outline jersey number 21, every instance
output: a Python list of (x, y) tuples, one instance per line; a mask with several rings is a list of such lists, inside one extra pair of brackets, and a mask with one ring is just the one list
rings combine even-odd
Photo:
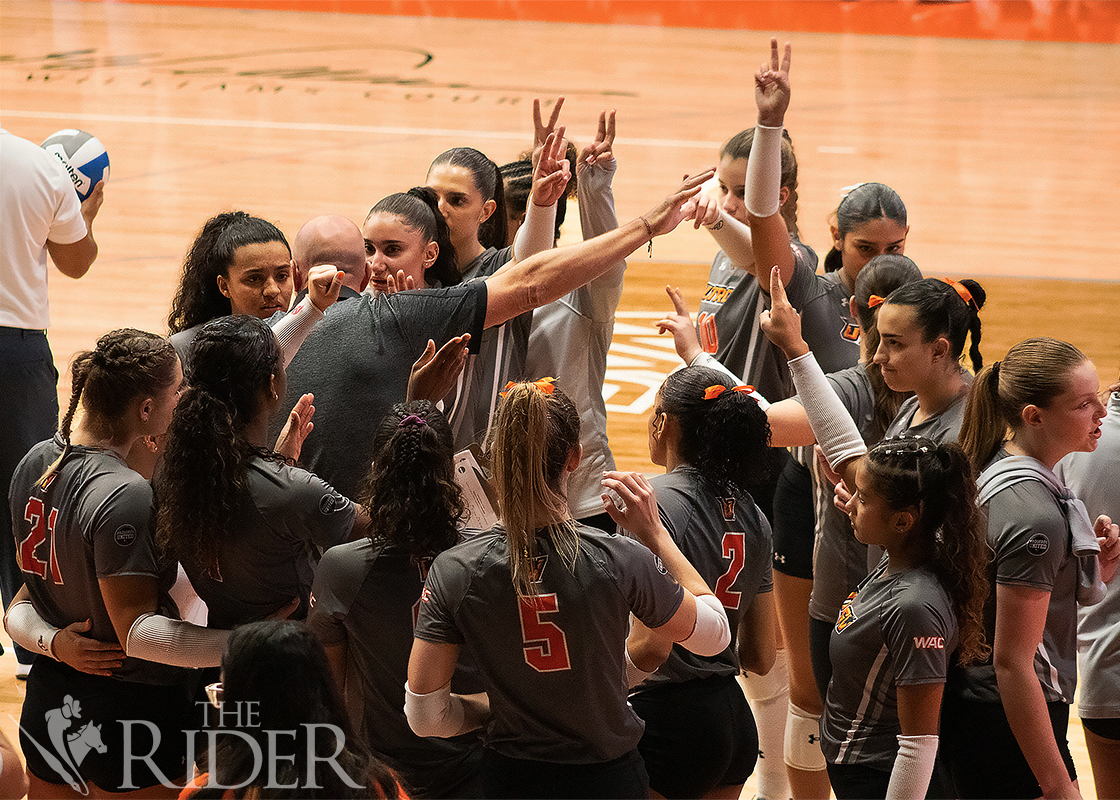
[[(50, 576), (53, 583), (60, 585), (64, 583), (58, 563), (55, 545), (54, 530), (58, 510), (52, 508), (47, 509), (39, 497), (30, 497), (25, 508), (24, 518), (30, 525), (29, 534), (20, 541), (18, 554), (21, 570), (45, 580), (49, 566)], [(49, 540), (49, 561), (45, 561), (36, 556), (36, 551), (45, 540)]]

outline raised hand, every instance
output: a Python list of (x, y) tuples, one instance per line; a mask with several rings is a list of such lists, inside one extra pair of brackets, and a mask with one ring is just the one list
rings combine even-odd
[(654, 552), (658, 551), (656, 545), (659, 533), (668, 536), (661, 522), (654, 490), (642, 473), (632, 472), (611, 471), (603, 473), (602, 486), (614, 492), (622, 501), (625, 507), (621, 508), (606, 494), (602, 495), (605, 510), (618, 525), (635, 535)]
[(1120, 565), (1120, 528), (1108, 515), (1100, 515), (1095, 522), (1094, 528), (1098, 543), (1101, 549), (1098, 555), (1102, 580), (1109, 584), (1117, 573), (1117, 569)]
[(304, 441), (314, 428), (312, 420), (316, 410), (313, 404), (314, 396), (309, 393), (301, 396), (290, 413), (277, 439), (274, 450), (292, 461), (298, 461)]
[(720, 208), (716, 198), (701, 190), (692, 201), (695, 205), (695, 211), (693, 216), (694, 228), (698, 229), (702, 226), (709, 228), (716, 226), (720, 219)]
[(755, 97), (758, 110), (758, 123), (767, 127), (781, 127), (784, 122), (784, 116), (790, 101), (790, 89), (789, 76), (791, 57), (791, 45), (787, 42), (784, 49), (784, 55), (779, 64), (779, 54), (777, 38), (772, 38), (769, 64), (763, 62), (755, 76)]
[(770, 283), (771, 309), (760, 314), (760, 326), (769, 340), (781, 349), (790, 360), (810, 352), (802, 337), (800, 315), (789, 302), (786, 294), (779, 267), (771, 268)]
[(548, 136), (554, 132), (564, 101), (564, 97), (557, 97), (556, 103), (553, 108), (547, 125), (542, 122), (540, 98), (534, 98), (533, 105), (534, 127), (534, 151), (544, 146)]
[(609, 113), (605, 111), (600, 114), (597, 133), (594, 143), (584, 148), (580, 153), (577, 169), (581, 169), (585, 166), (592, 167), (598, 164), (605, 164), (614, 160), (613, 153), (613, 144), (615, 137), (615, 125), (616, 111), (612, 109)]
[(674, 310), (655, 323), (660, 335), (670, 331), (673, 335), (676, 351), (686, 365), (690, 364), (702, 351), (688, 308), (685, 303), (679, 287), (674, 288), (667, 285), (665, 289), (674, 306)]
[(87, 620), (74, 623), (58, 631), (51, 644), (51, 651), (58, 660), (79, 671), (89, 674), (111, 677), (113, 669), (122, 667), (125, 654), (118, 644), (99, 641), (86, 636), (91, 627), (91, 621)]
[(556, 204), (564, 192), (571, 175), (569, 159), (563, 158), (568, 144), (564, 138), (565, 129), (562, 125), (556, 131), (549, 133), (540, 152), (540, 157), (534, 165), (533, 183), (531, 193), (531, 200), (536, 206), (547, 207)]
[(696, 212), (696, 204), (691, 202), (700, 192), (702, 185), (714, 176), (716, 168), (712, 167), (694, 176), (685, 175), (682, 183), (675, 192), (663, 200), (658, 206), (646, 213), (643, 217), (654, 236), (662, 235), (671, 231), (686, 219), (691, 219)]
[(468, 352), (468, 344), (471, 337), (469, 332), (451, 339), (437, 351), (433, 340), (429, 340), (425, 350), (413, 365), (409, 376), (406, 401), (425, 399), (435, 403), (447, 396), (463, 368)]
[(308, 276), (308, 292), (310, 300), (321, 312), (325, 312), (333, 303), (337, 301), (345, 274), (332, 265), (319, 265), (310, 268)]
[(88, 227), (92, 226), (94, 220), (104, 201), (105, 186), (106, 180), (102, 179), (94, 188), (93, 190), (81, 204), (81, 213)]
[(386, 272), (386, 287), (383, 294), (390, 295), (398, 291), (412, 290), (415, 289), (415, 282), (412, 276), (406, 276), (403, 269), (397, 272), (395, 277), (391, 271)]

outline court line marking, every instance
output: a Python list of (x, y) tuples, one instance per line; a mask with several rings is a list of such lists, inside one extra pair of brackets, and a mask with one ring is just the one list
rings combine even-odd
[[(525, 131), (493, 131), (353, 125), (313, 122), (287, 122), (267, 120), (248, 120), (161, 116), (105, 114), (82, 112), (59, 112), (0, 109), (0, 117), (15, 117), (35, 119), (74, 120), (114, 123), (168, 125), (309, 131), (374, 135), (445, 137), (468, 139), (484, 139), (524, 141), (529, 133)], [(619, 144), (667, 148), (690, 148), (710, 150), (720, 147), (722, 143), (717, 141), (629, 138), (621, 137), (616, 140)]]

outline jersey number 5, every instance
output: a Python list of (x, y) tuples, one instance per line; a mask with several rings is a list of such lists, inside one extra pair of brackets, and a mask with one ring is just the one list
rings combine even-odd
[(27, 536), (20, 541), (18, 552), (21, 570), (45, 580), (47, 576), (48, 562), (36, 557), (36, 551), (45, 540), (49, 540), (49, 568), (52, 582), (59, 585), (64, 584), (59, 567), (55, 548), (54, 529), (57, 517), (57, 510), (52, 508), (48, 511), (40, 498), (30, 497), (25, 508), (24, 518), (30, 525), (30, 530)]
[(735, 582), (744, 566), (745, 552), (745, 535), (741, 532), (730, 532), (724, 534), (722, 545), (724, 558), (729, 558), (731, 562), (726, 572), (718, 579), (714, 588), (714, 593), (725, 608), (738, 609), (740, 604), (741, 592), (729, 589)]
[(555, 623), (541, 619), (542, 615), (558, 612), (558, 600), (556, 592), (529, 597), (519, 597), (519, 610), (523, 641), (524, 658), (527, 664), (539, 672), (553, 672), (567, 670), (571, 667), (565, 634)]

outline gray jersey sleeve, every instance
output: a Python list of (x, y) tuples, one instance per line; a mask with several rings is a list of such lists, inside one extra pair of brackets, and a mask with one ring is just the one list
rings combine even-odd
[(634, 540), (618, 536), (617, 546), (610, 554), (620, 562), (613, 571), (618, 586), (635, 616), (651, 629), (661, 627), (671, 619), (683, 601), (683, 589), (668, 572), (658, 557), (642, 544)]
[(921, 595), (916, 591), (903, 592), (883, 613), (881, 618), (884, 640), (894, 661), (896, 684), (907, 685), (944, 682), (947, 672), (948, 656), (955, 644), (957, 627), (950, 608), (946, 604), (933, 602), (945, 599), (938, 594)]
[(464, 644), (465, 638), (455, 623), (453, 611), (469, 587), (469, 574), (456, 561), (454, 556), (445, 551), (433, 561), (422, 591), (414, 634), (416, 638), (429, 642), (437, 643)]
[(319, 640), (326, 646), (347, 641), (345, 621), (356, 596), (368, 572), (368, 566), (364, 561), (345, 557), (346, 545), (327, 550), (317, 567), (310, 600), (310, 606), (306, 623)]
[[(256, 502), (262, 513), (277, 529), (296, 539), (313, 543), (321, 548), (330, 548), (347, 540), (353, 527), (356, 510), (355, 504), (337, 492), (327, 483), (308, 471), (281, 464), (276, 475), (277, 491), (262, 492), (257, 495)], [(271, 477), (271, 473), (266, 469), (259, 474)]]
[(1068, 531), (1065, 520), (1055, 502), (1046, 496), (1049, 492), (1037, 490), (1041, 485), (1032, 481), (1014, 485), (997, 493), (988, 503), (989, 525), (989, 544), (995, 548), (996, 583), (1027, 586), (1048, 591), (1052, 590), (1057, 575), (1068, 557)]
[(159, 576), (151, 528), (152, 494), (150, 483), (138, 480), (117, 486), (100, 505), (98, 514), (87, 533), (92, 547), (95, 571), (98, 578), (126, 576)]

